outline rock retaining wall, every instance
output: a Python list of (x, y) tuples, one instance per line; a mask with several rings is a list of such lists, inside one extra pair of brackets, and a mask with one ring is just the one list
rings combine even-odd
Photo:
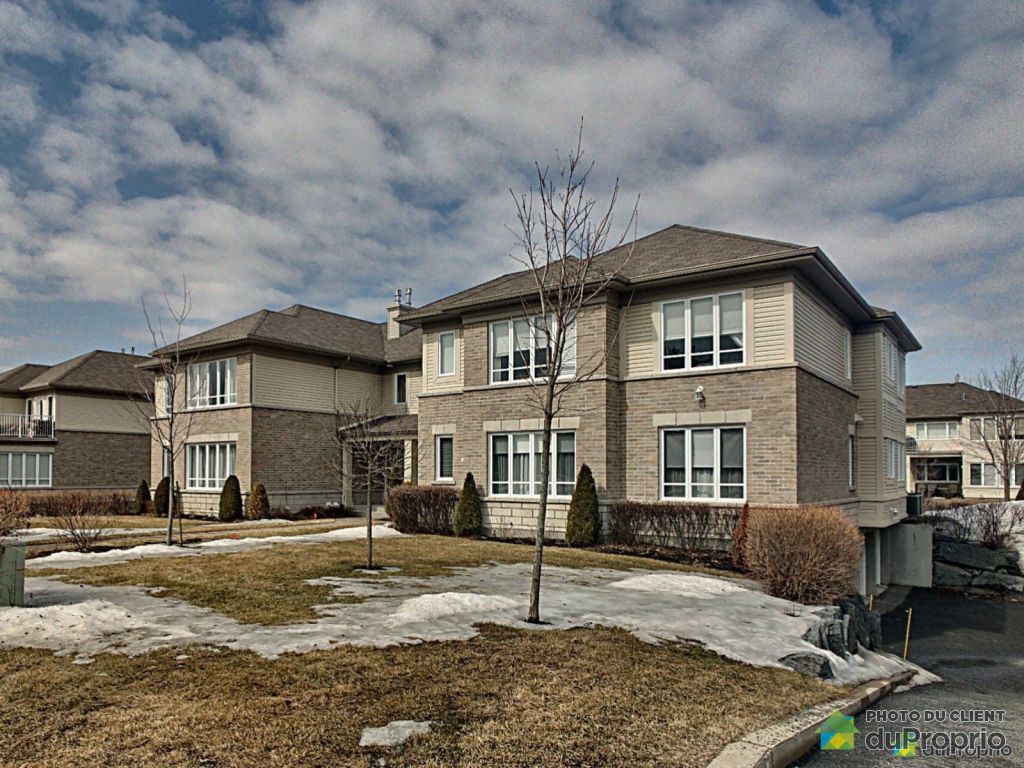
[(1024, 592), (1024, 573), (1021, 568), (1020, 553), (1014, 549), (989, 549), (977, 543), (956, 541), (945, 537), (936, 536), (933, 552), (933, 582), (936, 587), (968, 589), (973, 588), (1010, 592)]

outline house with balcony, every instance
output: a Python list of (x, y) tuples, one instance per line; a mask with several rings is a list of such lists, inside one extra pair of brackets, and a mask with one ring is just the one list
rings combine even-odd
[[(626, 247), (599, 256), (599, 269), (618, 275), (602, 294), (582, 309), (566, 333), (573, 340), (566, 375), (573, 375), (574, 360), (599, 361), (595, 372), (567, 394), (555, 423), (548, 527), (554, 536), (563, 531), (576, 473), (584, 462), (592, 468), (601, 501), (698, 501), (724, 505), (837, 505), (859, 524), (866, 538), (860, 588), (867, 593), (888, 582), (890, 530), (906, 516), (905, 441), (905, 355), (921, 346), (897, 313), (871, 306), (819, 248), (676, 225), (637, 240), (628, 260)], [(529, 389), (549, 350), (533, 330), (534, 277), (520, 270), (417, 308), (402, 307), (397, 319), (422, 331), (422, 388), (418, 395), (419, 483), (458, 486), (468, 471), (476, 477), (483, 499), (485, 529), (494, 534), (532, 536), (539, 492), (541, 414)]]
[[(148, 368), (156, 372), (157, 411), (153, 427), (150, 477), (154, 483), (172, 474), (165, 429), (169, 390), (174, 391), (175, 442), (183, 446), (174, 458), (173, 479), (181, 491), (185, 514), (217, 515), (220, 492), (228, 475), (237, 475), (244, 495), (258, 482), (265, 484), (272, 505), (297, 509), (331, 503), (349, 506), (363, 503), (366, 491), (353, 481), (352, 455), (339, 456), (338, 426), (353, 407), (391, 424), (386, 432), (396, 444), (396, 482), (414, 475), (416, 459), (416, 415), (421, 378), (421, 343), (419, 330), (396, 322), (402, 302), (400, 293), (388, 311), (388, 322), (371, 322), (298, 304), (278, 311), (264, 309), (182, 340), (176, 347), (180, 358), (178, 382), (170, 389), (159, 361), (175, 354), (173, 346), (155, 350)], [(382, 491), (376, 492), (374, 503), (383, 503)]]
[[(986, 436), (991, 445), (997, 440), (997, 431), (1012, 440), (1024, 440), (1024, 402), (1009, 400), (996, 394), (958, 380), (951, 383), (916, 385), (907, 388), (907, 490), (928, 497), (983, 499), (1003, 499), (1004, 480), (996, 465), (1003, 454), (997, 450), (995, 457), (986, 447)], [(1024, 482), (1024, 464), (1017, 464), (1010, 471), (1011, 487), (1015, 492)], [(1013, 413), (1006, 413), (1007, 402), (1013, 406)]]
[(147, 392), (152, 385), (152, 376), (136, 368), (147, 359), (136, 355), (97, 350), (54, 365), (25, 364), (0, 374), (0, 486), (31, 490), (47, 489), (133, 491), (141, 480), (149, 476), (149, 409)]

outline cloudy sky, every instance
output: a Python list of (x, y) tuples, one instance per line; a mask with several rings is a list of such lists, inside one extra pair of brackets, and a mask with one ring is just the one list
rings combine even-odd
[(298, 301), (378, 320), (395, 287), (413, 286), (417, 304), (510, 269), (511, 188), (526, 189), (530, 163), (569, 145), (581, 115), (600, 195), (618, 175), (628, 195), (641, 195), (640, 233), (680, 222), (822, 246), (871, 302), (899, 310), (926, 347), (908, 364), (911, 382), (943, 380), (997, 363), (1024, 338), (1024, 2), (928, 0), (882, 3), (821, 1), (540, 3), (529, 0), (401, 2), (209, 0), (0, 0), (0, 369), (25, 361), (53, 362), (93, 348), (149, 347), (138, 299), (172, 289), (184, 273), (195, 288), (195, 327)]

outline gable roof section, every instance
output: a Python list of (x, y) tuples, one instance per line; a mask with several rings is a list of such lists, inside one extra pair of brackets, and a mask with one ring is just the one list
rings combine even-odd
[(95, 350), (55, 365), (47, 367), (21, 386), (20, 390), (27, 393), (47, 389), (92, 391), (124, 395), (145, 393), (152, 385), (152, 375), (137, 368), (149, 358), (142, 356), (99, 350)]
[[(966, 415), (996, 413), (1002, 410), (993, 400), (1001, 396), (964, 382), (921, 385), (907, 385), (906, 390), (906, 420), (958, 418)], [(1010, 398), (1011, 403), (1016, 403), (1024, 411), (1024, 402)]]
[[(279, 311), (262, 310), (182, 340), (180, 350), (195, 351), (241, 343), (255, 343), (333, 357), (351, 357), (370, 362), (385, 363), (418, 359), (421, 335), (418, 329), (404, 334), (398, 339), (386, 340), (387, 324), (363, 320), (303, 305), (297, 304)], [(155, 356), (169, 353), (173, 347), (166, 346), (154, 351)]]
[(22, 394), (20, 391), (22, 386), (49, 368), (49, 366), (38, 364), (23, 364), (16, 367), (0, 373), (0, 393)]

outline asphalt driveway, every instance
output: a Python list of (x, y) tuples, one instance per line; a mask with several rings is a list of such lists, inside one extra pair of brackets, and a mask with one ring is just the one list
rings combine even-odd
[[(1001, 731), (1012, 751), (1012, 755), (995, 757), (910, 757), (909, 761), (931, 766), (1024, 766), (1024, 602), (1000, 599), (970, 598), (938, 590), (913, 589), (883, 616), (883, 638), (888, 651), (901, 654), (907, 607), (914, 607), (909, 659), (943, 677), (944, 683), (919, 687), (886, 698), (872, 709), (895, 714), (904, 711), (940, 710), (949, 713), (971, 710), (1005, 710), (1003, 723), (965, 724), (948, 722), (916, 725), (923, 731), (944, 732)], [(866, 712), (855, 720), (861, 733), (852, 752), (815, 752), (799, 762), (800, 766), (847, 766), (908, 765), (908, 760), (865, 748), (864, 737), (871, 731), (897, 732), (902, 726), (868, 721)]]

